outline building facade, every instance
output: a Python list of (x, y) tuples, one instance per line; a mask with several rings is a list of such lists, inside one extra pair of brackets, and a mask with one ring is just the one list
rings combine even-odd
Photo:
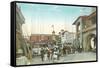
[(73, 41), (75, 37), (75, 33), (67, 31), (61, 30), (61, 35), (60, 33), (61, 41), (62, 44), (72, 45)]
[(25, 22), (25, 19), (22, 13), (20, 8), (16, 5), (16, 58), (17, 56), (18, 51), (20, 48), (23, 52), (23, 55), (27, 57), (31, 63), (32, 59), (32, 51), (30, 45), (30, 43), (29, 45), (22, 34), (22, 26)]
[(79, 41), (80, 43), (80, 48), (81, 48), (85, 51), (90, 51), (94, 49), (95, 51), (96, 47), (96, 21), (97, 23), (96, 19), (97, 15), (96, 17), (97, 13), (96, 15), (96, 10), (93, 9), (93, 10), (90, 15), (86, 16), (80, 16), (76, 19), (78, 20), (74, 20), (76, 21), (72, 24), (75, 25), (76, 25), (76, 39), (81, 40)]
[(22, 48), (22, 41), (23, 43), (22, 38), (23, 40), (22, 31), (22, 24), (26, 23), (25, 22), (25, 20), (21, 12), (20, 7), (19, 9), (17, 5), (16, 8), (16, 53), (18, 49)]
[(41, 47), (43, 45), (47, 44), (52, 41), (52, 35), (50, 34), (32, 34), (30, 37), (30, 42), (31, 42), (33, 47)]

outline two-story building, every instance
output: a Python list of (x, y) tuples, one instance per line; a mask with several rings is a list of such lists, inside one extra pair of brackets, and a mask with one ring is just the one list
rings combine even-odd
[(97, 26), (96, 28), (97, 19), (96, 21), (97, 14), (96, 13), (96, 9), (93, 8), (93, 10), (90, 15), (86, 16), (79, 16), (75, 21), (73, 24), (74, 25), (76, 25), (76, 39), (80, 40), (80, 48), (81, 48), (85, 51), (89, 51), (97, 49), (96, 48), (96, 32)]

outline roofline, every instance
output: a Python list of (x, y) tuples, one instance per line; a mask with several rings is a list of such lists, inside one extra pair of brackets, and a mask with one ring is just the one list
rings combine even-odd
[(78, 19), (79, 21), (79, 18), (86, 17), (87, 17), (89, 16), (85, 15), (84, 16), (80, 16), (76, 19), (72, 25), (75, 25)]
[(88, 17), (89, 18), (91, 18), (91, 16), (96, 14), (96, 11), (92, 12)]
[(77, 20), (82, 16), (79, 16), (74, 22), (72, 25), (75, 25)]

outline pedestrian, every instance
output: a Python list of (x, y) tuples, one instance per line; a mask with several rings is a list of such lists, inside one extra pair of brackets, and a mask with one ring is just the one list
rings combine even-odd
[(46, 61), (48, 58), (48, 47), (45, 47), (44, 50), (45, 54), (44, 52), (44, 60)]
[(48, 60), (47, 59), (47, 53), (45, 53), (44, 56), (44, 61)]
[(44, 48), (41, 48), (41, 60), (44, 61), (44, 55), (45, 51), (44, 53)]
[(64, 45), (63, 50), (63, 55), (66, 55), (66, 47)]
[(54, 51), (52, 47), (50, 50), (51, 50), (51, 55), (50, 60), (52, 60), (53, 55)]
[(47, 52), (48, 52), (48, 56), (47, 54), (48, 57), (49, 62), (51, 58), (51, 50), (49, 48)]
[(60, 60), (60, 47), (58, 47), (58, 55), (57, 60)]
[(55, 62), (56, 62), (58, 58), (58, 54), (57, 47), (54, 48), (53, 59), (52, 57), (54, 63)]

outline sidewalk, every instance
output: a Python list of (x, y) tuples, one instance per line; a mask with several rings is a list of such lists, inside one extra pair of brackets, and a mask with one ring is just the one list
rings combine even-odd
[(81, 53), (71, 54), (67, 55), (64, 57), (61, 58), (63, 59), (59, 62), (72, 62), (85, 61), (95, 61), (96, 59), (96, 53), (90, 52), (83, 52)]
[[(96, 59), (96, 53), (90, 52), (83, 52), (81, 53), (69, 54), (62, 57), (60, 57), (60, 59), (55, 62), (57, 63), (69, 62), (73, 62), (86, 61), (95, 61)], [(54, 63), (52, 59), (50, 62), (47, 58), (47, 60), (42, 62), (41, 59), (41, 57), (39, 56), (35, 57), (34, 56), (33, 63), (34, 64), (43, 64), (50, 63)]]
[(37, 56), (33, 58), (33, 64), (44, 64), (49, 63), (53, 63), (53, 61), (51, 60), (49, 61), (48, 59), (43, 61), (42, 61), (40, 56)]

